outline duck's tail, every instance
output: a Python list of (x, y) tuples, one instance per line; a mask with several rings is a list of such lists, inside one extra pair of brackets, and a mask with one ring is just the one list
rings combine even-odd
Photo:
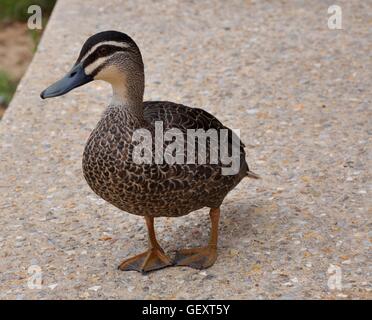
[(257, 179), (261, 179), (261, 177), (257, 174), (253, 172), (248, 170), (246, 173), (246, 176), (250, 178)]

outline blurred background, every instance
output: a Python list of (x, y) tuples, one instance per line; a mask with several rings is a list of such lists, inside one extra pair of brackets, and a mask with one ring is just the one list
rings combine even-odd
[[(36, 49), (42, 33), (55, 4), (56, 0), (0, 0), (0, 119), (1, 119), (14, 94), (17, 85), (28, 66)], [(27, 26), (27, 22), (30, 15), (27, 11), (30, 5), (40, 5), (43, 15), (43, 30), (30, 30)]]

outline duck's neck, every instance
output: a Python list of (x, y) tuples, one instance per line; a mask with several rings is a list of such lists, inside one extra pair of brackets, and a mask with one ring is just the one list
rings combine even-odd
[(144, 77), (143, 73), (137, 73), (126, 76), (125, 74), (120, 75), (122, 76), (111, 81), (110, 81), (113, 90), (113, 94), (110, 106), (120, 106), (125, 112), (129, 114), (134, 118), (143, 119), (143, 105), (144, 83)]

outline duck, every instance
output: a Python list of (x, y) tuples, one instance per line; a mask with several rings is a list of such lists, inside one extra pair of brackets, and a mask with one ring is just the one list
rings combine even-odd
[[(140, 49), (130, 36), (122, 32), (110, 30), (94, 34), (86, 40), (72, 69), (62, 78), (45, 89), (40, 95), (42, 99), (61, 96), (78, 87), (95, 80), (103, 80), (112, 85), (112, 99), (88, 139), (82, 156), (82, 169), (84, 177), (90, 187), (98, 196), (124, 212), (144, 217), (148, 233), (148, 249), (144, 252), (126, 259), (119, 264), (118, 269), (124, 271), (136, 271), (144, 273), (172, 266), (185, 266), (197, 269), (205, 269), (213, 265), (217, 258), (218, 231), (221, 205), (227, 194), (233, 189), (246, 177), (256, 179), (260, 178), (257, 174), (250, 170), (246, 161), (245, 146), (234, 131), (225, 126), (214, 116), (203, 109), (167, 101), (144, 101), (145, 78), (143, 61)], [(156, 237), (154, 219), (160, 217), (180, 217), (203, 208), (209, 208), (211, 227), (208, 245), (177, 250), (173, 259), (163, 250)], [(222, 144), (214, 144), (216, 136), (207, 137), (204, 150), (204, 161), (189, 161), (188, 155), (196, 155), (204, 148), (187, 140), (189, 132), (201, 131), (206, 132), (225, 132), (227, 153), (237, 150), (230, 163), (235, 159), (238, 164), (232, 172), (223, 172), (230, 168), (222, 158)], [(167, 133), (173, 131), (185, 139), (175, 145), (175, 138), (161, 140), (156, 152), (156, 134), (161, 129)], [(139, 132), (143, 132), (139, 139), (133, 139)], [(159, 149), (163, 151), (171, 148), (162, 154)]]

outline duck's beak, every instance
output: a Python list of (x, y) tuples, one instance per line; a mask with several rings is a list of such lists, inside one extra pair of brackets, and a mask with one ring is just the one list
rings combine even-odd
[(44, 90), (40, 95), (42, 99), (54, 97), (62, 95), (70, 91), (75, 88), (83, 85), (93, 80), (93, 77), (86, 75), (83, 67), (81, 62), (73, 67), (67, 75)]

